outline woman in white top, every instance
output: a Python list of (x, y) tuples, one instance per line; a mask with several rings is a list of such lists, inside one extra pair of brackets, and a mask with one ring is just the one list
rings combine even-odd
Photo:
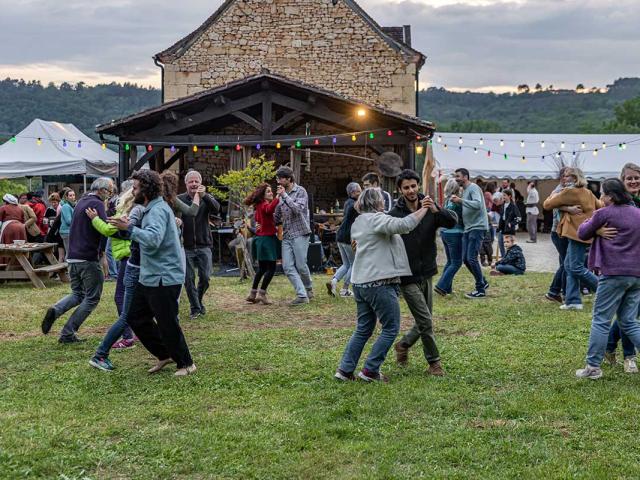
[(380, 371), (380, 367), (399, 332), (400, 322), (399, 292), (400, 276), (410, 276), (411, 272), (403, 241), (399, 234), (409, 233), (418, 225), (428, 210), (423, 203), (422, 207), (407, 217), (399, 218), (392, 217), (383, 213), (384, 199), (378, 188), (367, 188), (360, 196), (355, 206), (360, 215), (355, 220), (351, 229), (352, 244), (355, 243), (356, 253), (352, 268), (351, 281), (357, 308), (357, 326), (345, 349), (340, 365), (335, 374), (335, 378), (343, 381), (356, 380), (354, 373), (365, 345), (373, 333), (378, 318), (382, 326), (380, 335), (374, 344), (362, 370), (357, 376), (364, 381), (388, 381)]
[(527, 221), (527, 230), (529, 234), (529, 239), (526, 243), (537, 243), (537, 231), (539, 210), (537, 206), (540, 200), (538, 191), (537, 190), (537, 182), (533, 181), (528, 184), (527, 189), (526, 209)]

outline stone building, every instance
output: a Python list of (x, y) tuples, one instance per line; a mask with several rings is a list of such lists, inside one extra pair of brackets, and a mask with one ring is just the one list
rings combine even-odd
[[(415, 145), (432, 137), (435, 126), (416, 117), (416, 96), (417, 74), (426, 57), (410, 47), (410, 27), (381, 28), (353, 0), (227, 0), (202, 26), (153, 59), (163, 67), (163, 105), (98, 127), (97, 131), (103, 138), (116, 137), (120, 150), (120, 178), (147, 162), (156, 169), (176, 168), (182, 174), (190, 167), (200, 170), (208, 184), (214, 183), (216, 176), (231, 168), (242, 168), (251, 156), (264, 155), (280, 164), (290, 163), (318, 206), (327, 207), (345, 196), (344, 188), (349, 181), (359, 180), (365, 172), (377, 170), (380, 156), (389, 151), (396, 153), (404, 167), (415, 167)], [(147, 152), (139, 159), (136, 152), (143, 147)]]

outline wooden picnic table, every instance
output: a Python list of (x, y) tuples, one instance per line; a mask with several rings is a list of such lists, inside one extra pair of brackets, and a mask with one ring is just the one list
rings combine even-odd
[[(36, 288), (46, 288), (41, 278), (43, 276), (47, 277), (53, 273), (58, 273), (59, 277), (62, 282), (69, 282), (69, 278), (67, 272), (67, 262), (59, 262), (54, 254), (54, 250), (58, 245), (54, 243), (26, 243), (21, 245), (11, 244), (0, 244), (0, 257), (8, 257), (9, 261), (4, 264), (0, 264), (0, 280), (30, 280)], [(36, 268), (32, 264), (32, 254), (41, 252), (50, 264)]]

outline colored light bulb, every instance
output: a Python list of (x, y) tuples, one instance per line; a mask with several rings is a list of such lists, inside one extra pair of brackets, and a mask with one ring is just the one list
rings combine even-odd
[(214, 151), (218, 152), (220, 149), (221, 148), (217, 145), (214, 146)]
[(175, 153), (176, 149), (177, 148), (173, 145), (171, 145), (170, 149), (171, 153)]
[(62, 145), (65, 149), (67, 147), (67, 143), (66, 139), (63, 139)]
[(193, 146), (193, 151), (194, 153), (198, 152), (198, 146), (196, 145)]
[(260, 150), (261, 149), (261, 145), (259, 142), (256, 146), (256, 150)]
[(147, 151), (150, 152), (154, 151), (153, 150), (153, 146), (152, 145), (148, 145), (147, 147)]
[(371, 139), (374, 139), (375, 137), (374, 133), (372, 131), (369, 135), (370, 140)]
[(240, 144), (237, 144), (235, 148), (237, 150), (235, 151), (240, 151), (242, 148)]

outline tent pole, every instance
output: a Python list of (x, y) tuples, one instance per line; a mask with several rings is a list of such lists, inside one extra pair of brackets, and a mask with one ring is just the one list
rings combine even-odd
[(28, 178), (29, 184), (29, 191), (32, 191), (32, 178), (30, 177)]
[(87, 184), (86, 175), (87, 174), (83, 175), (83, 183), (84, 189), (83, 194), (86, 193), (87, 189)]

